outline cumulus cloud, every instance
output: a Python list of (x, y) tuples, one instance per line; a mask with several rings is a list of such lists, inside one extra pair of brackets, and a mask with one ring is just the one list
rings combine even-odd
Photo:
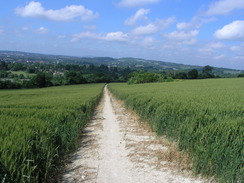
[(235, 51), (237, 51), (244, 50), (244, 46), (243, 48), (240, 46), (232, 46), (231, 45), (230, 50)]
[(223, 43), (219, 42), (213, 42), (208, 44), (207, 44), (203, 46), (203, 47), (198, 50), (198, 51), (203, 52), (214, 52), (219, 49), (222, 49), (226, 47)]
[(180, 23), (179, 23), (175, 26), (177, 26), (177, 29), (182, 30), (183, 30), (187, 29), (192, 28), (192, 24), (190, 23), (182, 22)]
[(159, 31), (160, 30), (166, 29), (168, 27), (173, 23), (175, 22), (175, 18), (174, 17), (170, 17), (167, 19), (159, 19), (154, 22), (149, 24), (145, 26), (141, 26), (137, 27), (136, 28), (132, 30), (132, 34), (137, 35), (146, 35), (153, 34)]
[(150, 9), (146, 9), (142, 8), (140, 9), (132, 16), (125, 21), (125, 24), (128, 25), (133, 25), (135, 24), (137, 20), (142, 19), (146, 19), (146, 18), (145, 14), (146, 16), (150, 11)]
[(244, 19), (243, 21), (239, 20), (236, 20), (231, 23), (226, 25), (222, 28), (218, 30), (214, 33), (214, 36), (218, 39), (228, 40), (237, 41), (244, 41)]
[(37, 29), (36, 32), (36, 33), (41, 34), (45, 34), (49, 32), (48, 29), (45, 28), (45, 27), (41, 27)]
[(136, 35), (145, 35), (152, 34), (158, 31), (158, 28), (153, 24), (149, 24), (145, 26), (140, 26), (132, 30), (132, 33)]
[(207, 17), (194, 16), (189, 22), (183, 22), (177, 23), (176, 27), (177, 27), (178, 30), (184, 30), (199, 29), (203, 24), (217, 20), (213, 17), (209, 17), (205, 18)]
[(166, 37), (172, 40), (185, 40), (189, 39), (198, 35), (199, 31), (197, 30), (193, 30), (188, 32), (186, 31), (174, 31), (166, 35)]
[(112, 32), (108, 33), (105, 35), (101, 35), (89, 32), (83, 32), (76, 34), (74, 34), (72, 39), (71, 41), (73, 42), (80, 41), (78, 40), (86, 38), (99, 40), (112, 41), (116, 41), (123, 42), (128, 40), (128, 35), (125, 33), (119, 31), (117, 32)]
[(206, 13), (208, 15), (222, 15), (227, 14), (236, 9), (244, 9), (244, 1), (242, 0), (220, 0), (216, 2), (210, 5), (210, 6)]
[(209, 46), (210, 48), (215, 49), (220, 49), (226, 46), (222, 43), (218, 42), (213, 42), (215, 43), (211, 43)]
[(156, 40), (152, 37), (146, 37), (142, 40), (144, 41), (142, 42), (144, 46), (150, 46), (155, 44)]
[(214, 56), (213, 59), (217, 60), (222, 59), (226, 57), (226, 55), (222, 54), (220, 55)]
[(109, 41), (127, 41), (128, 35), (122, 32), (109, 32), (111, 33), (107, 33), (107, 35), (103, 38), (101, 38)]
[(244, 47), (244, 42), (236, 45), (234, 45), (230, 46), (229, 49), (230, 50), (233, 52), (234, 52), (235, 55), (239, 55), (237, 54), (244, 56), (244, 51), (243, 53)]
[(155, 3), (159, 2), (161, 0), (121, 0), (118, 4), (119, 6), (126, 7), (131, 7), (140, 6), (148, 4)]
[(185, 44), (190, 45), (191, 45), (195, 44), (197, 40), (196, 39), (197, 34), (198, 36), (199, 31), (197, 30), (193, 30), (189, 31), (174, 31), (168, 34), (164, 35), (168, 40), (176, 42)]
[(176, 21), (175, 17), (170, 17), (166, 19), (157, 19), (154, 24), (158, 27), (159, 30), (162, 30), (167, 28), (173, 23)]
[(32, 1), (24, 7), (20, 7), (15, 9), (15, 13), (21, 16), (25, 17), (42, 18), (51, 20), (56, 21), (68, 21), (72, 20), (76, 18), (80, 18), (83, 21), (85, 21), (93, 19), (97, 17), (98, 15), (99, 14), (94, 14), (93, 11), (90, 10), (81, 5), (75, 5), (67, 6), (61, 9), (55, 10), (51, 9), (47, 10), (46, 11), (40, 2), (38, 2)]
[(73, 37), (71, 41), (74, 42), (79, 41), (81, 39), (85, 38), (96, 39), (100, 39), (100, 36), (94, 33), (88, 32), (80, 32), (82, 33), (74, 34)]

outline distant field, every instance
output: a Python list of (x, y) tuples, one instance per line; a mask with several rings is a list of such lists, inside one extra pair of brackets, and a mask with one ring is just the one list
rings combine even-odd
[(22, 71), (11, 71), (11, 73), (19, 75), (22, 74), (25, 76), (23, 77), (32, 77), (36, 75), (36, 74), (29, 73)]
[(50, 170), (54, 167), (56, 159), (67, 151), (75, 147), (80, 130), (84, 127), (86, 123), (90, 118), (94, 107), (98, 101), (101, 95), (103, 84), (93, 84), (89, 85), (81, 85), (54, 87), (39, 89), (17, 90), (0, 90), (0, 177), (0, 182), (44, 182)]
[(132, 85), (122, 84), (110, 84), (109, 89), (119, 98), (125, 101), (126, 105), (136, 111), (140, 116), (148, 121), (153, 129), (160, 135), (164, 134), (168, 137), (177, 141), (181, 150), (185, 150), (191, 154), (194, 164), (194, 169), (196, 173), (200, 173), (209, 176), (213, 176), (222, 182), (244, 182), (244, 101), (244, 79), (239, 79), (221, 79), (197, 80), (177, 82)]

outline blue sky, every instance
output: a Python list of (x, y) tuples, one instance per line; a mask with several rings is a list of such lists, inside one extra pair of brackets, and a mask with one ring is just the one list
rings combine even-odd
[(0, 1), (0, 50), (9, 50), (51, 54), (78, 56), (108, 56), (116, 58), (125, 57), (132, 57), (172, 62), (195, 65), (208, 65), (238, 69), (244, 69), (244, 0), (208, 0), (202, 1), (192, 0), (51, 0), (40, 0), (36, 1), (20, 0)]

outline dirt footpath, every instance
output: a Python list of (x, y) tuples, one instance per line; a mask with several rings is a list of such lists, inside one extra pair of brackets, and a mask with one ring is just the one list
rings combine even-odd
[(154, 133), (149, 130), (148, 126), (139, 122), (137, 116), (133, 113), (125, 109), (122, 102), (118, 101), (109, 93), (107, 88), (105, 87), (103, 97), (95, 112), (94, 117), (82, 135), (81, 139), (80, 146), (77, 152), (70, 156), (70, 162), (68, 163), (61, 182), (66, 183), (78, 183), (82, 182), (93, 183), (158, 183), (167, 183), (208, 182), (197, 178), (191, 177), (189, 171), (183, 171), (179, 167), (178, 162), (173, 159), (178, 156), (174, 151), (168, 142), (160, 138), (156, 137)]

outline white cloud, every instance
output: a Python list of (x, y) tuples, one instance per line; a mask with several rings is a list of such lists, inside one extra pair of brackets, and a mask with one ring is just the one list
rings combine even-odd
[(190, 23), (182, 22), (180, 23), (179, 23), (175, 26), (177, 26), (177, 29), (182, 30), (183, 30), (187, 29), (192, 28), (192, 24)]
[(222, 28), (218, 30), (214, 33), (214, 36), (218, 39), (228, 40), (239, 41), (243, 41), (244, 39), (244, 19), (243, 21), (239, 20), (235, 21), (234, 21), (231, 23), (226, 25)]
[(89, 32), (84, 32), (76, 34), (74, 34), (72, 39), (71, 41), (73, 42), (80, 41), (78, 40), (86, 38), (99, 40), (112, 41), (121, 41), (119, 42), (127, 41), (128, 39), (128, 35), (122, 32), (118, 31), (119, 32), (112, 32), (108, 33), (105, 35), (104, 36)]
[(215, 49), (219, 49), (224, 47), (226, 46), (222, 43), (218, 42), (213, 42), (215, 43), (211, 43), (209, 46), (210, 48)]
[(220, 55), (218, 55), (212, 58), (215, 60), (217, 60), (222, 59), (226, 57), (226, 55), (222, 54)]
[(146, 19), (146, 18), (145, 14), (146, 16), (150, 11), (150, 9), (146, 9), (142, 8), (140, 9), (132, 16), (125, 21), (125, 24), (128, 25), (133, 25), (135, 24), (137, 20), (142, 19)]
[(97, 17), (98, 15), (99, 14), (94, 14), (93, 11), (90, 10), (81, 5), (75, 5), (67, 6), (64, 8), (56, 10), (48, 9), (50, 10), (45, 10), (41, 3), (33, 1), (24, 7), (20, 7), (15, 9), (15, 13), (21, 16), (25, 17), (42, 18), (51, 20), (56, 21), (69, 21), (79, 17), (80, 19), (84, 21), (93, 19)]
[(244, 43), (239, 43), (241, 44), (234, 45), (229, 47), (229, 50), (233, 51), (235, 55), (236, 54), (244, 55)]
[(122, 0), (117, 4), (120, 6), (127, 7), (131, 7), (140, 6), (152, 3), (156, 3), (160, 1), (161, 0)]
[(137, 35), (147, 35), (155, 33), (160, 30), (166, 29), (168, 27), (174, 22), (175, 22), (175, 18), (174, 17), (170, 17), (167, 19), (159, 19), (154, 22), (149, 24), (145, 26), (141, 26), (137, 27), (136, 28), (132, 30), (132, 34)]
[(195, 44), (197, 42), (196, 37), (198, 35), (199, 31), (197, 30), (193, 30), (189, 31), (174, 31), (168, 34), (164, 35), (169, 41), (178, 42), (176, 43), (191, 45)]
[(174, 31), (166, 35), (166, 37), (172, 40), (185, 40), (189, 39), (198, 35), (199, 31), (197, 30), (193, 30), (188, 32), (186, 31)]
[(236, 9), (244, 9), (244, 1), (242, 0), (220, 0), (216, 2), (212, 4), (211, 4), (207, 12), (205, 13), (208, 15), (222, 15), (227, 14)]
[(209, 52), (209, 53), (212, 52), (216, 52), (216, 50), (218, 50), (222, 49), (226, 47), (223, 43), (217, 42), (211, 42), (213, 43), (209, 43), (203, 46), (203, 47), (198, 49), (199, 52), (206, 52), (204, 53)]
[(140, 26), (132, 30), (132, 33), (136, 35), (145, 35), (152, 34), (158, 31), (158, 28), (153, 24), (149, 24), (145, 26)]
[[(231, 45), (230, 50), (234, 51), (238, 51), (242, 50), (242, 47), (240, 46), (232, 46)], [(244, 48), (243, 49), (244, 51)]]
[(146, 37), (142, 40), (144, 41), (142, 42), (144, 46), (150, 46), (155, 44), (156, 40), (154, 38), (150, 37)]
[(159, 30), (162, 30), (167, 28), (173, 23), (176, 21), (175, 17), (170, 17), (166, 19), (160, 19), (156, 20), (154, 24), (158, 27)]
[(74, 34), (73, 37), (71, 41), (74, 42), (79, 41), (81, 39), (85, 38), (96, 39), (100, 39), (100, 36), (94, 33), (88, 32), (80, 32), (82, 33)]
[(181, 22), (176, 25), (177, 29), (179, 30), (183, 30), (198, 29), (204, 24), (210, 22), (217, 20), (213, 17), (207, 18), (203, 17), (205, 18), (199, 16), (195, 16), (188, 22)]
[(37, 29), (36, 32), (36, 33), (41, 34), (45, 34), (49, 32), (48, 29), (45, 28), (45, 27), (41, 27)]
[(110, 41), (127, 41), (128, 35), (122, 32), (109, 32), (111, 33), (107, 33), (107, 34), (103, 39)]

